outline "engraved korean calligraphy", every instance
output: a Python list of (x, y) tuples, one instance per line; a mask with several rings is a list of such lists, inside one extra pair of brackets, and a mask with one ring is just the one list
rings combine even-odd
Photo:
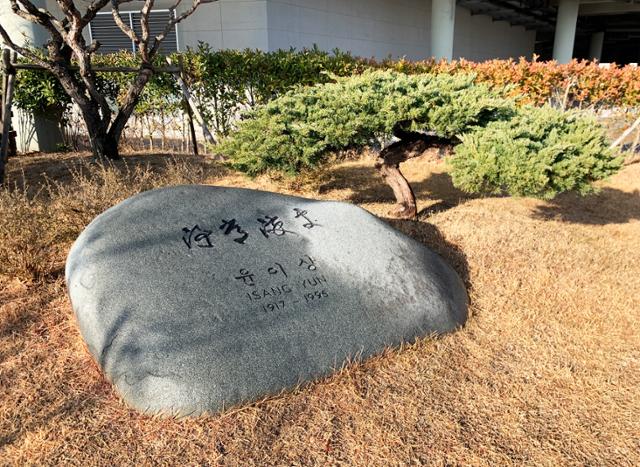
[(223, 231), (224, 235), (228, 235), (234, 230), (242, 236), (233, 239), (235, 243), (244, 244), (249, 235), (246, 231), (242, 229), (240, 225), (236, 221), (236, 219), (227, 220), (223, 219), (219, 229)]
[(263, 226), (259, 229), (265, 238), (269, 238), (269, 235), (282, 236), (288, 233), (295, 233), (284, 228), (284, 223), (281, 219), (280, 221), (278, 216), (264, 216), (264, 218), (258, 218), (257, 221)]
[(308, 216), (308, 211), (297, 208), (293, 208), (294, 212), (296, 213), (295, 218), (302, 218), (307, 221), (306, 222), (303, 226), (304, 228), (311, 229), (314, 227), (318, 226), (319, 224), (314, 223)]
[(201, 229), (197, 224), (192, 228), (185, 227), (181, 230), (183, 231), (183, 235), (182, 239), (188, 248), (191, 249), (194, 245), (200, 248), (212, 248), (213, 246), (210, 237), (213, 231)]

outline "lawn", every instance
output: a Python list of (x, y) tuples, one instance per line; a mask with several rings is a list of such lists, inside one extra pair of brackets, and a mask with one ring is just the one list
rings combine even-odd
[(85, 349), (77, 329), (64, 284), (64, 260), (72, 241), (92, 218), (106, 208), (140, 190), (174, 183), (203, 183), (254, 188), (355, 203), (384, 219), (393, 202), (392, 192), (378, 177), (368, 156), (335, 165), (319, 178), (310, 177), (303, 183), (246, 178), (212, 163), (188, 156), (132, 155), (112, 168), (86, 167), (87, 155), (25, 156), (10, 160), (9, 176), (18, 186), (0, 197), (0, 465), (123, 465), (138, 464), (171, 465), (396, 465), (419, 464), (640, 465), (640, 164), (631, 165), (603, 185), (599, 194), (583, 198), (568, 193), (549, 202), (503, 197), (469, 197), (454, 189), (442, 163), (425, 156), (406, 162), (404, 171), (418, 196), (419, 222), (388, 220), (392, 225), (442, 254), (464, 278), (469, 288), (472, 315), (461, 331), (438, 339), (426, 339), (338, 371), (334, 376), (269, 399), (216, 416), (177, 420), (146, 417), (124, 406)]

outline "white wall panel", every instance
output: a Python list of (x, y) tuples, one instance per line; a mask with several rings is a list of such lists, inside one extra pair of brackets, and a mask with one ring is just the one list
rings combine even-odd
[[(255, 48), (270, 50), (311, 47), (315, 44), (325, 50), (342, 49), (366, 57), (384, 58), (390, 56), (395, 58), (405, 56), (410, 59), (424, 59), (430, 57), (430, 24), (431, 0), (222, 0), (211, 4), (203, 4), (192, 18), (187, 19), (179, 28), (182, 44), (196, 45), (199, 40), (207, 41), (215, 48)], [(525, 56), (530, 58), (534, 48), (535, 32), (512, 26), (505, 22), (493, 22), (488, 16), (472, 16), (468, 10), (457, 7), (453, 56), (477, 60)]]
[[(195, 47), (199, 41), (208, 42), (213, 49), (243, 49), (247, 48), (268, 50), (267, 19), (267, 0), (219, 0), (218, 2), (201, 4), (193, 15), (185, 20), (178, 26), (181, 48), (188, 46)], [(186, 2), (183, 8), (187, 8), (191, 2)]]
[(523, 26), (512, 26), (508, 23), (503, 21), (494, 21), (488, 16), (480, 15), (472, 16), (469, 10), (458, 7), (456, 11), (456, 19), (454, 37), (454, 46), (453, 57), (479, 61), (496, 58), (517, 58), (521, 56), (530, 59), (534, 51), (535, 41), (535, 31), (527, 31)]
[(394, 57), (406, 56), (413, 59), (425, 58), (429, 53), (429, 18), (430, 0), (267, 0), (267, 18), (269, 33), (269, 50), (310, 47), (315, 44), (326, 50), (337, 48), (350, 51), (354, 54), (366, 57), (384, 58), (390, 55)]
[[(336, 48), (350, 51), (356, 55), (380, 58), (405, 56), (410, 59), (423, 59), (430, 56), (430, 22), (431, 0), (221, 0), (213, 3), (202, 4), (193, 15), (178, 26), (180, 46), (196, 46), (199, 41), (208, 42), (214, 49), (227, 48), (254, 48), (269, 50), (310, 47), (314, 44), (327, 51)], [(530, 58), (534, 49), (535, 31), (526, 31), (523, 27), (511, 27), (507, 22), (494, 22), (489, 17), (480, 15), (472, 16), (468, 10), (457, 7), (454, 40), (454, 58), (462, 57), (475, 60), (524, 56)], [(168, 0), (157, 0), (156, 7), (163, 8)], [(139, 8), (141, 2), (131, 2), (127, 8)], [(52, 0), (42, 0), (49, 7), (56, 3)], [(0, 5), (6, 6), (9, 0), (0, 0)], [(5, 18), (3, 23), (18, 24)], [(6, 15), (6, 11), (0, 10), (0, 15)], [(185, 9), (190, 2), (185, 2)]]

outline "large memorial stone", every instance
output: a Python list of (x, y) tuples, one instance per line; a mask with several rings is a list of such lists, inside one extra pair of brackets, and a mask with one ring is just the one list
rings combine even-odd
[(439, 256), (362, 209), (347, 203), (320, 201), (251, 190), (205, 186), (180, 186), (149, 191), (133, 197), (99, 215), (78, 238), (69, 254), (66, 267), (68, 289), (81, 333), (91, 353), (126, 402), (145, 412), (179, 415), (217, 412), (234, 405), (255, 400), (327, 374), (351, 359), (363, 358), (420, 336), (450, 332), (466, 322), (467, 296), (461, 279)]

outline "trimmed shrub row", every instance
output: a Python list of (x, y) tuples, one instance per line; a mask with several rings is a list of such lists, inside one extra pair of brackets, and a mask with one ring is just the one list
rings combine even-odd
[[(225, 135), (231, 130), (240, 112), (268, 102), (296, 86), (330, 82), (332, 76), (348, 76), (361, 73), (368, 69), (386, 69), (408, 74), (436, 73), (459, 74), (475, 74), (476, 80), (519, 98), (519, 102), (540, 105), (551, 102), (565, 107), (640, 106), (640, 68), (630, 66), (601, 68), (595, 62), (577, 61), (561, 65), (554, 62), (495, 60), (478, 63), (463, 60), (450, 62), (429, 60), (420, 62), (386, 60), (378, 61), (358, 58), (338, 50), (328, 53), (317, 49), (265, 52), (254, 50), (236, 51), (232, 50), (214, 51), (202, 43), (198, 48), (172, 55), (173, 63), (182, 62), (185, 72), (185, 77), (208, 124), (219, 134)], [(46, 72), (31, 70), (21, 70), (18, 75), (15, 103), (19, 108), (55, 119), (62, 119), (72, 103), (56, 80)], [(137, 115), (154, 115), (161, 109), (165, 114), (179, 108), (181, 104), (180, 91), (173, 77), (167, 74), (156, 74), (146, 88), (143, 97), (136, 110)], [(101, 73), (101, 90), (115, 102), (126, 91), (130, 75), (123, 73)], [(113, 53), (94, 57), (95, 65), (135, 66), (138, 60), (130, 52)], [(163, 57), (158, 57), (158, 66), (165, 65)]]

